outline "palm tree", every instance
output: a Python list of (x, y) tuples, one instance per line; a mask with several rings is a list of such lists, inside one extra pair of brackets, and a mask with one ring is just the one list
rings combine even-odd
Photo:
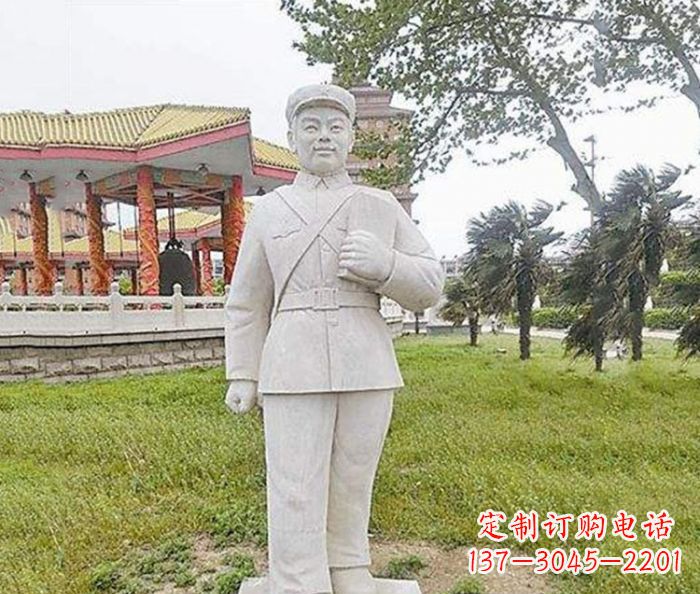
[(471, 246), (470, 259), (474, 273), (482, 290), (490, 310), (497, 314), (510, 311), (512, 300), (516, 300), (519, 317), (519, 335), (520, 357), (524, 361), (530, 358), (530, 333), (532, 322), (532, 307), (538, 285), (544, 277), (547, 267), (543, 257), (544, 248), (559, 239), (563, 234), (543, 225), (555, 208), (546, 202), (540, 201), (530, 210), (520, 203), (510, 201), (504, 205), (493, 207), (490, 211), (468, 221), (467, 239)]
[(617, 265), (606, 257), (601, 247), (601, 232), (597, 229), (587, 229), (578, 239), (576, 247), (569, 255), (569, 261), (562, 279), (562, 295), (570, 302), (580, 307), (581, 314), (568, 330), (564, 341), (566, 352), (573, 352), (574, 357), (589, 355), (594, 357), (596, 371), (602, 371), (605, 354), (605, 342), (613, 329), (613, 314), (619, 307), (616, 290)]
[(642, 335), (644, 308), (650, 289), (658, 284), (665, 251), (675, 228), (671, 220), (672, 212), (689, 201), (690, 197), (670, 189), (682, 172), (669, 164), (657, 175), (650, 169), (639, 165), (631, 169), (623, 171), (616, 177), (615, 185), (597, 214), (597, 225), (601, 231), (602, 249), (609, 260), (615, 263), (620, 268), (617, 276), (618, 290), (627, 300), (627, 307), (620, 310), (618, 320), (621, 336), (630, 339), (632, 346), (632, 359), (636, 361), (642, 358)]
[(467, 267), (460, 276), (448, 280), (445, 286), (444, 293), (446, 301), (440, 309), (440, 317), (456, 326), (463, 324), (464, 320), (468, 319), (471, 346), (477, 346), (479, 330), (479, 320), (482, 308), (482, 298), (477, 280), (471, 269)]

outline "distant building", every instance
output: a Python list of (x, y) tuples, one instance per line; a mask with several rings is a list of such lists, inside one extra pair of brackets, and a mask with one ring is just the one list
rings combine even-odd
[(455, 277), (460, 275), (462, 269), (463, 261), (463, 257), (456, 255), (450, 258), (443, 256), (440, 261), (441, 264), (446, 277), (446, 278), (450, 278)]
[[(395, 139), (396, 132), (391, 125), (397, 122), (407, 124), (412, 117), (413, 111), (392, 106), (393, 92), (373, 86), (368, 83), (363, 83), (349, 89), (356, 99), (357, 113), (356, 121), (359, 131), (368, 131), (388, 135), (393, 134)], [(380, 165), (376, 160), (363, 160), (351, 154), (348, 164), (348, 170), (354, 181), (362, 183), (362, 171)], [(411, 191), (410, 182), (390, 189), (410, 216), (412, 209), (412, 204), (417, 195)], [(391, 165), (390, 161), (385, 164)]]

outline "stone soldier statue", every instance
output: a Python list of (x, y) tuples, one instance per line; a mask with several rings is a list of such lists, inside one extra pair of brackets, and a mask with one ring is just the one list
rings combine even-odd
[(379, 311), (379, 295), (385, 295), (409, 310), (421, 310), (435, 304), (442, 293), (442, 268), (419, 230), (390, 192), (353, 184), (344, 167), (354, 139), (355, 100), (349, 92), (335, 85), (313, 85), (300, 88), (289, 97), (286, 113), (289, 143), (302, 165), (295, 181), (258, 199), (245, 228), (232, 285), (225, 308), (227, 404), (234, 412), (247, 412), (260, 398), (263, 406), (267, 472), (269, 572), (268, 594), (376, 594), (376, 584), (369, 572), (370, 561), (367, 535), (373, 481), (391, 415), (393, 391), (403, 385), (394, 353), (391, 334)]

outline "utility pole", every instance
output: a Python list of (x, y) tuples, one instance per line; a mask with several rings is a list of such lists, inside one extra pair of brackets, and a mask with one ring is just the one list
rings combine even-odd
[(586, 162), (584, 162), (584, 166), (589, 167), (591, 174), (591, 181), (595, 184), (595, 169), (597, 160), (600, 160), (596, 156), (595, 147), (596, 149), (597, 139), (593, 134), (584, 139), (584, 142), (590, 143), (590, 159)]
[[(590, 156), (587, 161), (583, 161), (583, 165), (590, 170), (590, 176), (593, 184), (595, 187), (595, 174), (597, 162), (604, 159), (606, 157), (599, 157), (596, 153), (597, 138), (592, 134), (584, 139), (584, 142), (590, 143)], [(590, 209), (591, 225), (594, 223), (594, 211)]]

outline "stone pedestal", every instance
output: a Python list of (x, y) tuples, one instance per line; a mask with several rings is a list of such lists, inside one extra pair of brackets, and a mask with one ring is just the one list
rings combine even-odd
[[(402, 580), (384, 579), (376, 578), (377, 588), (377, 594), (421, 594), (420, 587), (416, 581), (408, 580)], [(267, 577), (261, 577), (259, 578), (251, 578), (244, 581), (239, 590), (239, 594), (275, 594), (267, 591)]]

